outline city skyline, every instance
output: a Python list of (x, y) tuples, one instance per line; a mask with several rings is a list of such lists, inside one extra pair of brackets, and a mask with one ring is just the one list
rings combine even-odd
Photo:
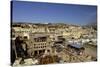
[(28, 23), (27, 22), (31, 23), (29, 22), (36, 23), (62, 23), (71, 24), (80, 25), (84, 25), (92, 22), (96, 22), (97, 20), (97, 6), (84, 5), (80, 5), (66, 4), (51, 3), (37, 2), (33, 2), (17, 1), (13, 1), (12, 6), (12, 21), (15, 22), (22, 22), (26, 23), (24, 22)]

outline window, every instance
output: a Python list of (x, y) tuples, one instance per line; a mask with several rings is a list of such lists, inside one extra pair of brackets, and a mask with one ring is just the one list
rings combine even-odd
[(28, 37), (26, 36), (24, 36), (24, 39), (28, 39)]
[(35, 43), (34, 45), (36, 45)]
[(15, 37), (15, 35), (12, 35), (12, 37)]

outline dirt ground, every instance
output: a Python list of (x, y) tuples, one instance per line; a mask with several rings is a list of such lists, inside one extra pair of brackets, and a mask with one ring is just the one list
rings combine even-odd
[(85, 53), (97, 59), (97, 47), (95, 46), (89, 45), (85, 45)]

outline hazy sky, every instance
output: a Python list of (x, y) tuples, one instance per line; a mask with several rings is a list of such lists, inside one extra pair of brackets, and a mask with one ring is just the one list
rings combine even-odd
[(90, 20), (96, 21), (97, 7), (95, 6), (79, 5), (65, 4), (55, 4), (47, 3), (33, 2), (17, 1), (13, 1), (12, 6), (13, 7), (12, 10), (12, 21), (15, 22), (27, 22), (25, 23), (30, 22), (37, 23), (35, 22), (46, 23), (61, 23), (59, 22), (63, 23), (78, 24), (82, 24), (80, 25), (86, 24), (93, 21)]

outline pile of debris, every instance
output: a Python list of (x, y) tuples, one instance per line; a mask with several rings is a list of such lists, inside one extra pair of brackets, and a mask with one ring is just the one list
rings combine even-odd
[(14, 66), (22, 66), (31, 65), (38, 64), (38, 60), (36, 59), (29, 58), (25, 59), (19, 58), (17, 59), (16, 59), (13, 65)]

